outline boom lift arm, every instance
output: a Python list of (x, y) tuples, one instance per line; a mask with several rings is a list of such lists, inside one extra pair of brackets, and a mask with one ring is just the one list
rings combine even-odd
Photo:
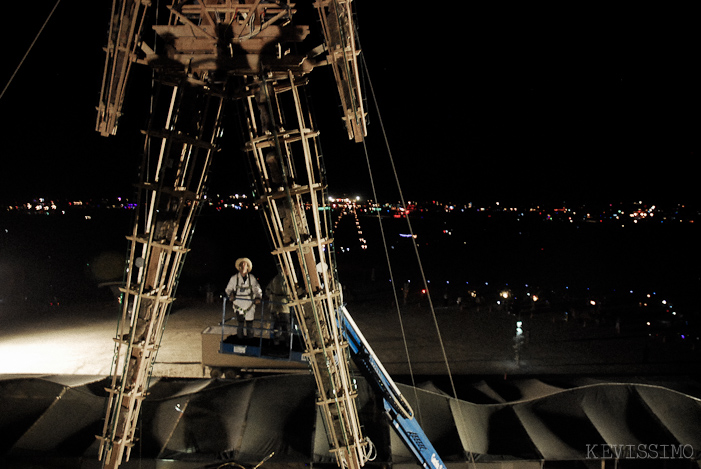
[(346, 308), (342, 306), (342, 311), (343, 331), (351, 350), (351, 355), (357, 367), (383, 399), (385, 411), (397, 433), (411, 451), (419, 463), (426, 469), (445, 469), (443, 462), (415, 418), (413, 410), (379, 360), (350, 315)]

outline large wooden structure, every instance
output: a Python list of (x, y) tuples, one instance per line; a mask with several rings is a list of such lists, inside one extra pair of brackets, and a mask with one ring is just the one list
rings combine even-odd
[(356, 469), (365, 464), (369, 444), (361, 432), (355, 401), (355, 388), (348, 369), (348, 345), (340, 331), (342, 295), (335, 273), (330, 223), (323, 208), (328, 200), (318, 136), (304, 98), (306, 75), (319, 65), (332, 66), (349, 138), (361, 142), (366, 132), (357, 67), (357, 49), (350, 1), (320, 0), (314, 4), (325, 40), (317, 47), (300, 53), (300, 44), (310, 34), (309, 26), (295, 24), (295, 5), (280, 1), (189, 0), (173, 2), (168, 8), (167, 22), (150, 25), (157, 35), (155, 44), (147, 45), (143, 39), (150, 3), (142, 0), (114, 0), (96, 130), (107, 137), (116, 133), (131, 65), (138, 62), (152, 66), (156, 85), (150, 123), (146, 131), (136, 223), (128, 238), (131, 244), (123, 296), (121, 320), (115, 342), (114, 370), (100, 448), (103, 465), (114, 469), (129, 457), (134, 443), (138, 417), (167, 316), (203, 198), (212, 157), (219, 149), (224, 106), (237, 106), (245, 131), (245, 148), (253, 171), (257, 201), (264, 212), (280, 271), (284, 273), (291, 306), (302, 329), (307, 354), (318, 388), (318, 405), (322, 409), (330, 446), (340, 466)]

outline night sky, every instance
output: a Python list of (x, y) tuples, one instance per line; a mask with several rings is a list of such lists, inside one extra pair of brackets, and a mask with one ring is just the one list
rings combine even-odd
[[(379, 199), (395, 197), (389, 181), (382, 121), (406, 199), (450, 199), (457, 202), (503, 200), (517, 203), (637, 200), (687, 202), (698, 201), (697, 169), (700, 97), (697, 36), (691, 11), (660, 9), (588, 9), (571, 6), (550, 9), (470, 7), (456, 2), (457, 8), (391, 10), (391, 3), (356, 0), (360, 40), (381, 114), (381, 122), (372, 103), (368, 143)], [(129, 194), (136, 176), (144, 118), (136, 91), (127, 96), (126, 114), (117, 137), (102, 138), (93, 130), (103, 68), (109, 2), (89, 14), (76, 2), (62, 2), (0, 102), (3, 169), (0, 173), (0, 200), (20, 201), (26, 197), (81, 197)], [(363, 146), (345, 140), (335, 99), (324, 98), (330, 76), (327, 70), (316, 70), (312, 79), (312, 97), (318, 106), (324, 153), (332, 192), (371, 197)], [(20, 28), (3, 28), (4, 64), (0, 73), (0, 85), (4, 87), (54, 5), (52, 1), (36, 9)], [(246, 167), (234, 148), (215, 162), (212, 189), (223, 193), (247, 190), (240, 176)]]

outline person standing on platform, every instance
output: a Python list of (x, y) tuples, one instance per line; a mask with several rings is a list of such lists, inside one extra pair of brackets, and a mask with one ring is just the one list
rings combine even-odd
[(256, 278), (250, 274), (252, 267), (252, 262), (247, 258), (240, 258), (235, 261), (235, 266), (238, 272), (230, 278), (225, 291), (228, 298), (232, 301), (234, 310), (237, 316), (238, 325), (237, 332), (237, 337), (240, 339), (246, 335), (252, 338), (253, 334), (252, 326), (255, 315), (256, 304), (260, 304), (262, 296), (262, 290), (260, 285)]

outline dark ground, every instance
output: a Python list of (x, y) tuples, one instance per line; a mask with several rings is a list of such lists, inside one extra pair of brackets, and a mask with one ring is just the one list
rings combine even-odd
[[(397, 220), (388, 219), (386, 231), (400, 309), (396, 305), (374, 218), (360, 217), (369, 249), (360, 251), (357, 230), (341, 217), (336, 233), (338, 268), (349, 310), (388, 371), (400, 381), (409, 381), (409, 372), (448, 383), (448, 372), (456, 377), (501, 376), (697, 376), (701, 357), (699, 344), (698, 273), (699, 248), (694, 241), (697, 231), (694, 226), (613, 227), (469, 218), (455, 214), (415, 218), (413, 226), (433, 308), (429, 301), (408, 240), (397, 235), (406, 231)], [(50, 332), (63, 329), (76, 340), (63, 338), (63, 343), (91, 343), (90, 359), (100, 362), (87, 368), (80, 357), (62, 361), (60, 370), (46, 366), (49, 349), (32, 347), (22, 355), (35, 357), (27, 372), (84, 372), (107, 373), (118, 310), (107, 283), (120, 280), (131, 214), (103, 208), (86, 215), (1, 217), (0, 311), (5, 340), (20, 348), (38, 340), (46, 346), (58, 337)], [(275, 274), (257, 212), (205, 213), (198, 225), (158, 361), (188, 365), (186, 375), (201, 373), (198, 368), (199, 334), (203, 328), (219, 321), (220, 306), (203, 301), (207, 284), (221, 291), (233, 270), (233, 260), (244, 255), (254, 260), (254, 272), (264, 285)], [(23, 372), (19, 362), (2, 359), (15, 372)], [(188, 352), (177, 347), (182, 343), (190, 343)], [(21, 329), (23, 336), (9, 334)], [(81, 351), (66, 352), (78, 357)]]

